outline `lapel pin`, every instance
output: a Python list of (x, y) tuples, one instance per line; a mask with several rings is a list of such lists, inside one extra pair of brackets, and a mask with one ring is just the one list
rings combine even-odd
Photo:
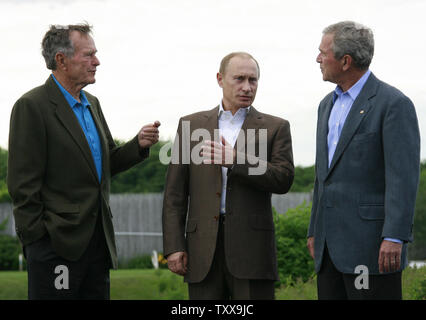
[(360, 114), (363, 114), (364, 112), (364, 110), (362, 110), (361, 109)]

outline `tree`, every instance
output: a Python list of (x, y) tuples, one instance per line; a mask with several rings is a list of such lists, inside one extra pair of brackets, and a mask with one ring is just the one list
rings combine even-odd
[(295, 169), (295, 176), (292, 187), (291, 186), (290, 192), (310, 192), (312, 191), (314, 187), (315, 175), (315, 168), (313, 164), (312, 166), (306, 167), (296, 166)]
[[(162, 164), (159, 159), (159, 153), (161, 148), (166, 142), (161, 141), (150, 148), (150, 156), (142, 162), (126, 171), (114, 176), (111, 181), (111, 193), (151, 193), (162, 192), (164, 188), (167, 166)], [(115, 141), (119, 144), (123, 142)]]
[(426, 259), (426, 195), (426, 161), (423, 161), (421, 165), (422, 171), (421, 169), (419, 188), (416, 203), (414, 221), (414, 225), (413, 230), (414, 240), (413, 244), (410, 244), (409, 251), (410, 259), (417, 259), (421, 260)]
[(10, 196), (9, 195), (6, 183), (7, 169), (7, 164), (8, 152), (0, 147), (0, 203), (5, 202), (10, 202), (11, 200)]

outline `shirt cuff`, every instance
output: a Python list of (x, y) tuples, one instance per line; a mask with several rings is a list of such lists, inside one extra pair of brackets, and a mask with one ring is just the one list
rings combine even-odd
[(402, 243), (404, 242), (398, 239), (393, 238), (389, 238), (385, 237), (384, 240), (385, 240), (397, 243)]

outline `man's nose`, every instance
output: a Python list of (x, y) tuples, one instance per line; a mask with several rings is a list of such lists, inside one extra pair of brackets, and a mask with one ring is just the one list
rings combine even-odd
[(100, 65), (100, 62), (98, 58), (96, 57), (98, 56), (94, 56), (93, 64), (96, 66)]
[(316, 60), (317, 63), (321, 63), (321, 54), (318, 54)]
[(251, 91), (252, 89), (251, 84), (250, 86), (249, 80), (245, 80), (247, 81), (244, 81), (243, 86), (243, 90), (246, 91)]

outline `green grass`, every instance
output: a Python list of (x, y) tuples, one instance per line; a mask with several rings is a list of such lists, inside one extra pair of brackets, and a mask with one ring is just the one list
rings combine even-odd
[[(165, 269), (146, 269), (144, 270), (136, 269), (130, 270), (111, 270), (110, 275), (110, 285), (111, 299), (116, 300), (139, 300), (188, 299), (187, 289), (187, 285), (183, 282), (183, 278), (176, 275)], [(0, 300), (23, 300), (27, 299), (27, 272), (3, 271), (0, 274)]]
[(5, 271), (0, 271), (0, 300), (18, 300), (27, 299), (27, 272)]
[[(173, 300), (188, 299), (187, 289), (187, 285), (183, 282), (183, 278), (172, 273), (166, 269), (153, 270), (153, 269), (134, 269), (130, 270), (112, 270), (110, 274), (111, 276), (111, 300)], [(23, 300), (27, 299), (27, 272), (3, 271), (0, 274), (0, 300)], [(403, 273), (403, 300), (426, 299), (426, 267), (417, 269), (407, 268)], [(314, 278), (304, 283), (299, 281), (291, 285), (282, 286), (276, 290), (276, 300), (313, 300), (317, 299), (316, 286), (316, 279)]]
[(182, 277), (176, 275), (165, 269), (160, 269), (156, 270), (152, 269), (147, 269), (143, 270), (139, 269), (131, 269), (127, 270), (112, 270), (110, 274), (111, 280), (111, 299), (116, 300), (161, 300), (166, 299), (177, 300), (188, 299), (187, 286)]

